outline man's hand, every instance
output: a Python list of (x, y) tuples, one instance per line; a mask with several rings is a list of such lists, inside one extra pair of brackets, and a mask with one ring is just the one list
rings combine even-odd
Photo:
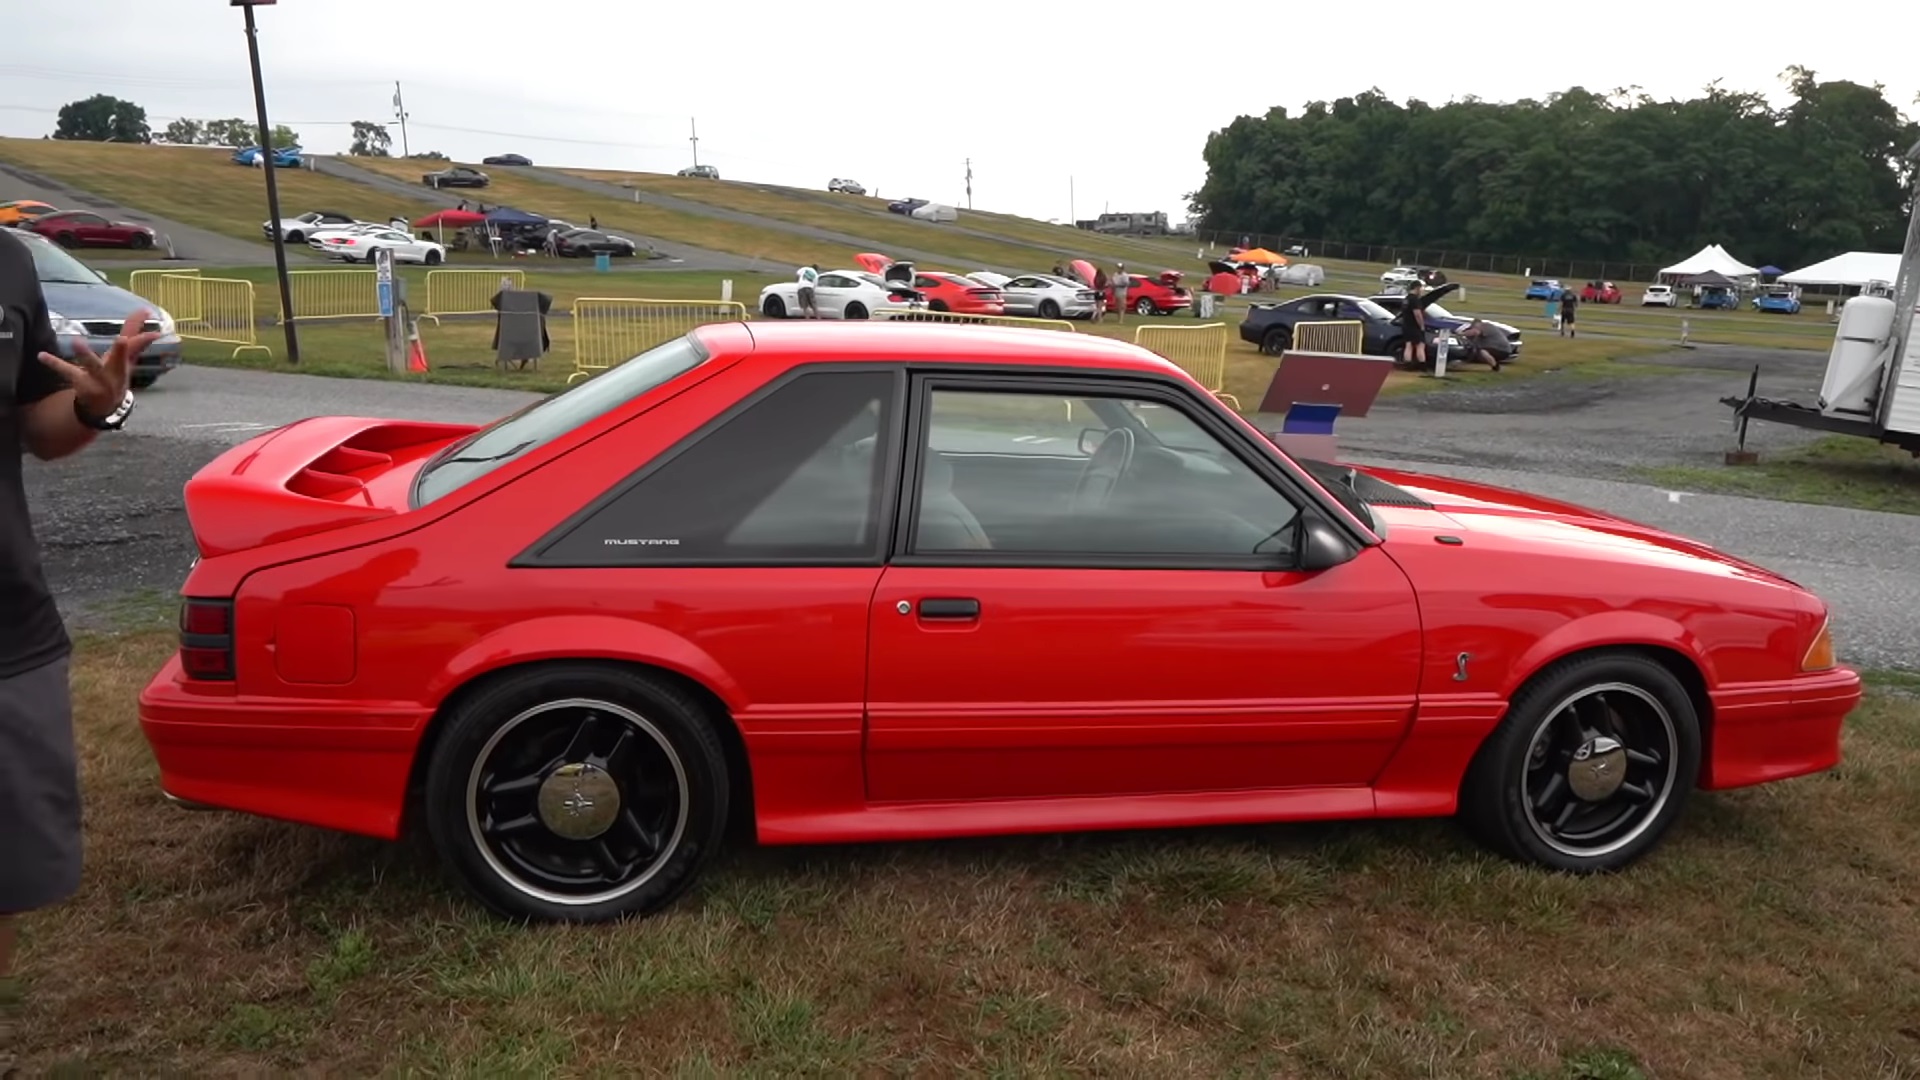
[(143, 328), (151, 313), (143, 308), (128, 316), (105, 359), (92, 352), (84, 337), (75, 340), (75, 359), (70, 361), (46, 352), (40, 353), (40, 360), (58, 373), (73, 391), (81, 408), (94, 418), (105, 418), (119, 408), (129, 388), (132, 371), (139, 357), (160, 335), (156, 332), (142, 332)]

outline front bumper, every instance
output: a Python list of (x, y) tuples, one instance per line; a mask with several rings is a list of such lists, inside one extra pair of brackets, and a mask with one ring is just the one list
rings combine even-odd
[(1708, 789), (1724, 789), (1764, 783), (1824, 771), (1839, 763), (1842, 723), (1862, 699), (1862, 684), (1858, 673), (1844, 667), (1785, 680), (1721, 688), (1712, 693), (1712, 716), (1707, 741), (1707, 760), (1701, 787)]
[[(182, 361), (183, 344), (178, 334), (164, 336), (157, 340), (136, 359), (135, 372), (142, 374), (161, 374), (179, 366)], [(85, 340), (95, 355), (104, 356), (113, 346), (115, 337), (90, 335)], [(63, 335), (58, 338), (60, 355), (67, 360), (76, 356), (75, 343), (80, 339), (78, 335)]]

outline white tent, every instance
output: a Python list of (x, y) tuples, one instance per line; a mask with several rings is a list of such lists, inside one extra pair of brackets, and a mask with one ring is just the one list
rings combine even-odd
[(1778, 280), (1783, 283), (1794, 285), (1832, 285), (1861, 287), (1872, 281), (1893, 282), (1896, 277), (1901, 255), (1858, 251), (1841, 254), (1804, 268), (1782, 275)]
[(1758, 278), (1758, 269), (1748, 265), (1733, 257), (1720, 244), (1710, 244), (1691, 257), (1660, 271), (1662, 277), (1668, 276), (1689, 277), (1710, 272), (1717, 272), (1729, 278)]

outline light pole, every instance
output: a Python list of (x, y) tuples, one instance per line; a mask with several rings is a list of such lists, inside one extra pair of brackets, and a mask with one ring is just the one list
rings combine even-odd
[(289, 362), (295, 364), (299, 363), (299, 350), (290, 293), (290, 285), (283, 237), (280, 226), (281, 214), (278, 197), (271, 134), (265, 101), (254, 13), (255, 6), (276, 4), (277, 0), (229, 0), (230, 6), (243, 7), (259, 130), (259, 145), (265, 177), (271, 230), (281, 302), (282, 317)]

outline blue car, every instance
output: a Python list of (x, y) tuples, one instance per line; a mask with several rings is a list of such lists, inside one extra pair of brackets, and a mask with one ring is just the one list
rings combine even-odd
[(1798, 314), (1801, 309), (1801, 301), (1796, 292), (1788, 287), (1770, 287), (1753, 299), (1754, 308), (1760, 312), (1791, 314)]
[(1534, 279), (1525, 292), (1524, 299), (1554, 301), (1560, 299), (1570, 291), (1558, 279)]
[(1738, 292), (1725, 286), (1707, 285), (1700, 288), (1697, 307), (1703, 310), (1737, 310), (1739, 306)]
[[(299, 168), (303, 164), (299, 147), (284, 147), (274, 150), (273, 163), (276, 168)], [(253, 166), (259, 163), (261, 151), (258, 147), (247, 147), (236, 151), (231, 158), (233, 163), (246, 166)]]

